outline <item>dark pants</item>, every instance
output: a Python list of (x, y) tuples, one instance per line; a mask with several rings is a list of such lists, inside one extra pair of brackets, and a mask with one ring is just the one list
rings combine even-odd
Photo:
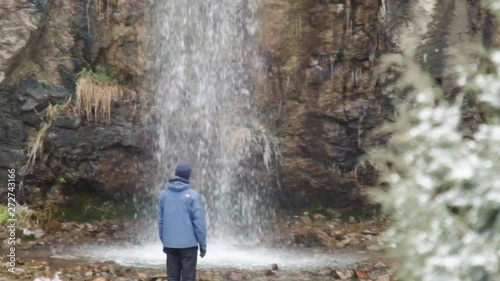
[(197, 257), (198, 247), (191, 248), (185, 248), (181, 249), (169, 248), (163, 248), (164, 253), (166, 253), (167, 257), (166, 268), (168, 277), (167, 280), (170, 281), (196, 281), (196, 273)]

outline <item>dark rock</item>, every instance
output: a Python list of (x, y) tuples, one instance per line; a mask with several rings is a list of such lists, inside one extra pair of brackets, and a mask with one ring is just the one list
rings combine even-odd
[(272, 276), (277, 274), (271, 270), (267, 270), (265, 273), (265, 276)]
[[(26, 111), (21, 113), (19, 117), (25, 124), (32, 127), (39, 128), (44, 124), (44, 115), (39, 113), (38, 111), (33, 110), (31, 111)], [(44, 103), (42, 107), (44, 107), (48, 106), (48, 103)]]
[(75, 130), (79, 128), (81, 124), (81, 120), (79, 116), (59, 116), (53, 121), (52, 126), (57, 127), (63, 128), (64, 129)]
[(51, 234), (57, 232), (61, 230), (61, 223), (59, 221), (55, 220), (53, 220), (45, 225), (45, 229), (46, 233)]
[[(49, 102), (56, 103), (62, 103), (71, 97), (71, 93), (66, 89), (62, 87), (58, 86), (48, 85), (42, 83), (38, 81), (34, 75), (32, 75), (22, 81), (21, 80), (21, 85), (19, 90), (17, 94), (18, 98), (22, 103), (21, 110), (24, 111), (30, 111), (36, 109), (39, 113), (48, 106)], [(41, 107), (37, 107), (40, 105)]]
[(277, 271), (279, 268), (277, 264), (272, 264), (272, 269), (273, 271)]
[(0, 116), (0, 144), (5, 144), (19, 147), (23, 147), (28, 137), (28, 131), (21, 121), (13, 119), (8, 116)]
[(74, 72), (70, 70), (65, 66), (62, 64), (58, 64), (57, 66), (57, 70), (59, 74), (61, 80), (61, 84), (70, 92), (74, 92), (76, 88), (76, 82)]
[[(26, 157), (23, 150), (21, 149), (9, 148), (5, 146), (0, 146), (0, 167), (5, 169), (6, 168), (11, 168), (9, 169), (16, 168), (17, 168), (23, 165), (26, 160)], [(3, 175), (0, 175), (1, 179)]]

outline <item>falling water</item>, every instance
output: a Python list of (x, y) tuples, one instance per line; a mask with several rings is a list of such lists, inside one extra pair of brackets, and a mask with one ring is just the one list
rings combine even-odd
[[(253, 76), (258, 65), (258, 60), (253, 47), (258, 28), (256, 17), (256, 3), (252, 0), (227, 0), (209, 1), (187, 0), (156, 1), (155, 10), (156, 45), (158, 49), (155, 60), (155, 69), (157, 76), (155, 81), (156, 101), (155, 111), (159, 118), (158, 133), (158, 158), (160, 165), (160, 182), (163, 183), (169, 177), (179, 161), (189, 161), (193, 167), (192, 183), (204, 196), (211, 238), (255, 241), (261, 229), (260, 219), (266, 212), (265, 189), (254, 173), (255, 166), (268, 166), (270, 161), (272, 142), (258, 123), (252, 104), (254, 91)], [(260, 149), (262, 162), (256, 164), (254, 160), (255, 148)]]
[[(155, 90), (156, 102), (153, 115), (157, 117), (158, 129), (157, 157), (160, 164), (159, 185), (154, 191), (155, 196), (170, 176), (179, 161), (190, 161), (194, 168), (191, 183), (203, 194), (208, 217), (209, 233), (207, 256), (200, 260), (200, 266), (208, 268), (269, 268), (271, 263), (279, 263), (282, 269), (339, 266), (358, 261), (364, 258), (349, 252), (333, 255), (300, 249), (279, 249), (256, 244), (262, 233), (264, 222), (271, 213), (268, 185), (263, 180), (279, 155), (275, 140), (258, 121), (254, 106), (254, 83), (259, 64), (259, 58), (254, 50), (258, 29), (255, 0), (219, 0), (215, 1), (181, 0), (154, 0), (155, 35), (157, 50), (155, 64)], [(96, 260), (112, 260), (124, 265), (151, 267), (164, 267), (165, 259), (155, 230), (147, 229), (146, 233), (154, 234), (155, 240), (143, 241), (138, 245), (123, 243), (104, 245), (88, 245), (75, 251), (75, 255)]]

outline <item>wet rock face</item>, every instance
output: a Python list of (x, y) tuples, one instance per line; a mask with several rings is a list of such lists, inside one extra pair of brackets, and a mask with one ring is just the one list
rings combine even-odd
[[(42, 16), (36, 5), (34, 5), (27, 0), (5, 0), (0, 3), (0, 26), (2, 26), (0, 45), (0, 84), (5, 78), (6, 74), (10, 69), (22, 49), (26, 47), (30, 38), (39, 27), (39, 24)], [(41, 3), (38, 7), (42, 7)]]
[[(49, 105), (62, 105), (70, 101), (51, 123), (43, 136), (43, 145), (33, 168), (25, 179), (26, 194), (36, 196), (30, 190), (30, 186), (42, 187), (45, 191), (59, 180), (69, 187), (74, 183), (91, 183), (101, 191), (134, 193), (139, 189), (147, 188), (149, 175), (153, 164), (151, 153), (151, 132), (147, 132), (150, 95), (149, 91), (150, 43), (150, 17), (145, 16), (149, 10), (145, 1), (87, 1), (49, 1), (9, 0), (0, 2), (0, 98), (0, 169), (15, 168), (19, 171), (26, 164), (29, 143), (47, 122), (47, 109)], [(107, 71), (115, 75), (124, 89), (124, 98), (112, 105), (111, 120), (89, 120), (74, 110), (76, 74), (84, 68)], [(0, 175), (0, 180), (4, 180), (5, 173)]]
[(379, 11), (379, 1), (296, 1), (292, 3), (276, 0), (263, 8), (270, 13), (265, 22), (263, 34), (263, 42), (269, 55), (268, 59), (267, 82), (264, 90), (266, 103), (271, 105), (276, 125), (276, 129), (281, 138), (280, 147), (283, 159), (280, 171), (282, 186), (286, 189), (284, 203), (290, 207), (303, 207), (319, 201), (325, 204), (334, 204), (343, 207), (353, 202), (356, 185), (345, 180), (342, 174), (353, 170), (366, 149), (383, 140), (369, 136), (368, 132), (382, 123), (386, 117), (393, 114), (391, 108), (384, 108), (381, 104), (381, 93), (377, 89), (373, 70), (377, 64), (377, 58), (384, 49), (384, 43), (380, 36)]
[[(416, 60), (440, 83), (452, 94), (455, 88), (453, 73), (443, 73), (442, 68), (453, 69), (453, 50), (448, 46), (465, 46), (464, 42), (486, 43), (495, 41), (497, 30), (493, 25), (484, 27), (489, 17), (477, 1), (456, 0), (442, 1), (360, 1), (356, 0), (334, 1), (294, 1), (272, 0), (263, 4), (262, 46), (266, 59), (265, 81), (260, 90), (263, 112), (279, 135), (282, 163), (279, 172), (281, 190), (279, 197), (283, 206), (289, 208), (307, 208), (318, 202), (326, 206), (347, 207), (361, 210), (360, 186), (373, 186), (376, 181), (375, 169), (360, 160), (369, 148), (386, 143), (387, 138), (375, 135), (375, 129), (385, 122), (390, 122), (395, 118), (393, 101), (399, 97), (389, 86), (395, 82), (395, 77), (384, 80), (375, 74), (383, 55), (389, 53), (399, 53), (411, 47), (416, 50)], [(428, 43), (421, 46), (409, 46), (408, 42), (418, 45), (424, 38)], [(410, 37), (418, 41), (407, 41)]]

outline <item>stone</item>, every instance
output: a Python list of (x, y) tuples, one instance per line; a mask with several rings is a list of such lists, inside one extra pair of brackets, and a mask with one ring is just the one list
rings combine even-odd
[(279, 269), (278, 264), (274, 263), (275, 264), (272, 264), (271, 268), (273, 271), (277, 271)]
[(244, 273), (242, 272), (233, 271), (228, 273), (227, 278), (231, 281), (248, 280), (248, 279)]
[(28, 235), (26, 236), (32, 235), (35, 239), (39, 239), (43, 237), (45, 234), (45, 233), (42, 229), (30, 230), (26, 228), (24, 229), (23, 230), (23, 235)]
[(107, 279), (103, 277), (100, 277), (93, 279), (93, 281), (107, 281)]
[(0, 84), (5, 78), (6, 73), (12, 65), (16, 62), (16, 58), (19, 54), (28, 44), (30, 37), (39, 29), (42, 18), (36, 6), (27, 0), (18, 0), (14, 1), (0, 1), (0, 26), (2, 26), (0, 33)]
[(138, 273), (138, 276), (139, 280), (143, 281), (148, 279), (149, 275), (148, 277), (148, 274), (144, 273), (140, 272), (142, 273)]
[(342, 214), (338, 211), (332, 208), (327, 208), (327, 210), (326, 211), (328, 216), (332, 218), (341, 218)]
[(316, 221), (325, 221), (326, 219), (326, 217), (324, 215), (320, 214), (316, 213), (318, 214), (314, 214), (313, 217), (313, 219)]
[(73, 227), (72, 223), (64, 222), (66, 223), (62, 223), (61, 228), (62, 230), (67, 231), (71, 231), (69, 230), (73, 229)]
[(371, 235), (375, 236), (379, 234), (377, 232), (366, 229), (362, 231), (362, 234), (367, 235)]
[(312, 222), (309, 216), (307, 215), (303, 215), (305, 216), (301, 216), (301, 218), (300, 218), (303, 223), (307, 225), (311, 224)]
[[(71, 93), (63, 87), (53, 85), (49, 85), (39, 82), (35, 75), (31, 75), (22, 81), (21, 82), (21, 86), (17, 94), (18, 98), (22, 103), (21, 110), (26, 111), (34, 112), (33, 109), (34, 109), (40, 113), (51, 103), (64, 103), (71, 97)], [(38, 118), (41, 119), (41, 116)]]
[(265, 276), (272, 276), (277, 274), (271, 270), (267, 270), (265, 273)]
[(94, 273), (93, 271), (89, 271), (85, 272), (84, 276), (87, 277), (91, 277), (95, 274)]
[(368, 275), (369, 273), (370, 278), (374, 279), (383, 278), (389, 278), (390, 274), (388, 270), (384, 268), (377, 268), (369, 270)]
[(335, 270), (335, 272), (340, 279), (348, 279), (355, 278), (355, 274), (353, 270), (347, 269), (343, 269), (345, 270)]
[(45, 225), (45, 229), (47, 233), (51, 234), (57, 232), (61, 230), (61, 223), (59, 221), (55, 220), (53, 220)]
[(81, 118), (78, 116), (57, 116), (55, 120), (53, 122), (53, 126), (63, 128), (65, 129), (76, 130), (80, 127), (81, 123)]
[(352, 215), (351, 217), (350, 215), (349, 220), (348, 222), (352, 224), (358, 223), (357, 222), (357, 221)]
[(350, 242), (351, 245), (358, 246), (362, 244), (362, 243), (359, 239), (355, 238), (352, 238)]
[(390, 275), (386, 275), (376, 278), (376, 281), (391, 281)]
[(368, 272), (365, 271), (360, 269), (354, 269), (355, 275), (356, 273), (357, 278), (362, 279), (369, 279), (370, 277), (368, 273)]
[(381, 261), (377, 261), (374, 266), (376, 268), (386, 268), (387, 266), (386, 264)]

